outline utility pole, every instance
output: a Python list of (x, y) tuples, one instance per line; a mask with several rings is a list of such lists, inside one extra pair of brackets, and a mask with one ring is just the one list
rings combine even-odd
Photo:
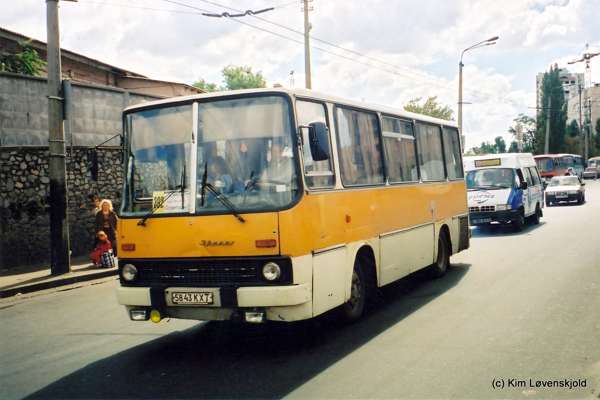
[(581, 148), (582, 157), (586, 158), (585, 157), (586, 139), (585, 128), (583, 125), (582, 104), (582, 87), (580, 83), (578, 86), (579, 109), (579, 123), (581, 138), (580, 148)]
[(67, 213), (66, 159), (65, 142), (63, 126), (63, 106), (60, 43), (58, 9), (58, 0), (46, 0), (47, 16), (47, 40), (48, 104), (49, 150), (50, 205), (50, 224), (51, 270), (52, 275), (58, 275), (70, 272), (70, 256), (69, 235)]
[(590, 139), (592, 136), (592, 100), (589, 96), (587, 100), (588, 116), (587, 115), (588, 120), (586, 134), (585, 139), (584, 162), (588, 163), (587, 162), (589, 155), (589, 143)]
[(552, 109), (551, 108), (551, 97), (549, 94), (548, 99), (548, 103), (546, 117), (546, 126), (545, 139), (544, 150), (544, 154), (549, 154), (549, 150), (550, 130), (550, 122)]
[(461, 143), (461, 147), (464, 152), (465, 140), (465, 136), (463, 132), (462, 122), (463, 92), (463, 69), (464, 65), (462, 61), (462, 56), (459, 62), (459, 82), (458, 105), (458, 126), (460, 134)]
[(311, 11), (309, 4), (312, 0), (303, 0), (304, 24), (304, 35), (305, 57), (305, 83), (306, 89), (312, 89), (311, 76), (311, 71), (310, 48), (310, 31), (312, 27), (309, 21), (309, 11)]

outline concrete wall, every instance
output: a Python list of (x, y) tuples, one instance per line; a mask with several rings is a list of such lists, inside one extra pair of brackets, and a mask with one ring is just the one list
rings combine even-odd
[[(8, 146), (47, 145), (48, 135), (47, 114), (48, 110), (47, 89), (46, 79), (6, 73), (0, 73), (0, 146)], [(71, 135), (66, 128), (67, 145), (82, 146), (89, 146), (96, 145), (122, 131), (121, 111), (127, 106), (159, 98), (150, 96), (127, 92), (122, 89), (73, 83), (73, 92), (72, 113), (70, 123)], [(118, 144), (116, 138), (111, 144)]]

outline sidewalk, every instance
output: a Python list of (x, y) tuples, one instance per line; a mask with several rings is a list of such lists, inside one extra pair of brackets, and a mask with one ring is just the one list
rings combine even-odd
[(18, 294), (24, 294), (76, 283), (86, 281), (117, 275), (118, 271), (118, 267), (110, 268), (97, 268), (92, 266), (89, 262), (83, 263), (79, 262), (78, 265), (71, 265), (71, 272), (60, 275), (51, 275), (49, 268), (32, 271), (14, 271), (8, 270), (0, 273), (0, 298), (4, 298), (14, 296)]

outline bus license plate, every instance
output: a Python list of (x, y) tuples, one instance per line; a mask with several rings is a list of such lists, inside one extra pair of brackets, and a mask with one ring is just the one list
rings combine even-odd
[(489, 223), (491, 222), (491, 218), (485, 218), (481, 219), (473, 219), (472, 222), (474, 224), (478, 224)]
[(183, 304), (206, 305), (212, 305), (214, 302), (214, 293), (210, 292), (173, 292), (171, 299), (174, 304)]

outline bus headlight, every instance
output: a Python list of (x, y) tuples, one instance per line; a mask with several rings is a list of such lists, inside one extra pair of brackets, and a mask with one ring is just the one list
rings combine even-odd
[(122, 269), (121, 274), (124, 280), (127, 281), (132, 281), (136, 279), (138, 273), (137, 269), (134, 265), (130, 264), (125, 264)]
[(499, 211), (504, 211), (512, 209), (510, 204), (498, 204), (500, 205), (496, 205), (496, 210)]
[(281, 274), (281, 269), (277, 263), (273, 262), (269, 262), (264, 265), (262, 269), (262, 273), (265, 279), (269, 281), (274, 281), (280, 278)]

